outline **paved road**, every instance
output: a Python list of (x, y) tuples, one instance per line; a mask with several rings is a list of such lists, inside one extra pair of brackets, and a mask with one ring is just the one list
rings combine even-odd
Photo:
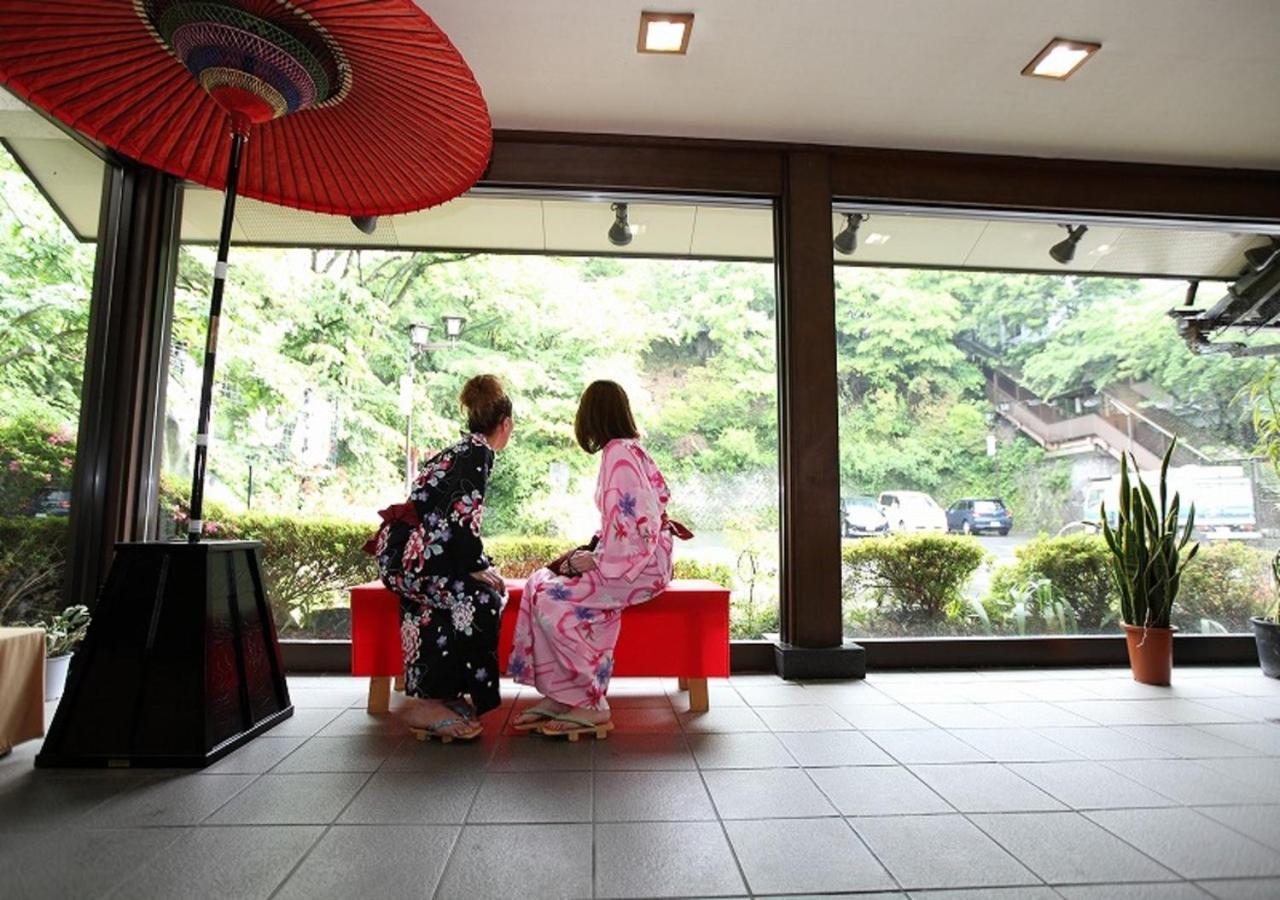
[(1016, 534), (1007, 536), (990, 536), (980, 535), (977, 539), (987, 552), (1000, 562), (1013, 561), (1015, 557), (1015, 550), (1029, 542), (1033, 536)]

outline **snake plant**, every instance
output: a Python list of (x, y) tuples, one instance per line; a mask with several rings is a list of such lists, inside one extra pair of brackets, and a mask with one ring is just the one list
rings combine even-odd
[[(1101, 513), (1101, 527), (1111, 554), (1111, 571), (1121, 598), (1121, 615), (1126, 624), (1145, 627), (1169, 628), (1171, 611), (1185, 566), (1196, 556), (1199, 545), (1191, 542), (1195, 516), (1194, 503), (1189, 507), (1185, 525), (1180, 525), (1180, 498), (1178, 493), (1168, 496), (1167, 470), (1176, 444), (1176, 438), (1170, 445), (1161, 463), (1158, 501), (1143, 481), (1133, 456), (1122, 458), (1117, 524), (1111, 528), (1104, 503)], [(1134, 480), (1130, 481), (1129, 460), (1133, 460)]]

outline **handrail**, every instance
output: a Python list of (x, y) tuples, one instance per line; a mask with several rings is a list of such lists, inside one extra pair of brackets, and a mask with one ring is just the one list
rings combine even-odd
[[(1066, 439), (1078, 439), (1083, 437), (1054, 436), (1054, 432), (1073, 423), (1082, 425), (1091, 419), (1095, 422), (1089, 429), (1094, 441), (1114, 455), (1125, 452), (1127, 446), (1131, 452), (1142, 450), (1137, 455), (1158, 461), (1167, 449), (1167, 444), (1154, 449), (1149, 445), (1153, 439), (1142, 440), (1123, 425), (1109, 420), (1107, 415), (1097, 412), (1074, 416), (1066, 416), (1042, 400), (1033, 407), (1019, 396), (1024, 393), (1039, 401), (1032, 392), (1028, 391), (1005, 373), (993, 369), (987, 379), (989, 395), (998, 404), (1005, 401), (1010, 408), (1003, 415), (1043, 445), (1057, 444)], [(1122, 415), (1128, 415), (1142, 427), (1149, 428), (1168, 441), (1173, 441), (1175, 435), (1106, 394), (1107, 401), (1115, 406)], [(1208, 457), (1194, 448), (1186, 448), (1200, 460), (1208, 461)], [(1041, 412), (1047, 409), (1054, 412), (1056, 416), (1046, 416)], [(1015, 407), (1018, 411), (1018, 416), (1011, 415)], [(1115, 434), (1108, 434), (1104, 429), (1114, 430)], [(1154, 441), (1161, 445), (1165, 441)], [(1117, 443), (1117, 437), (1124, 438)]]
[(1144, 414), (1115, 397), (1110, 391), (1102, 390), (1097, 392), (1124, 413), (1142, 421), (1150, 427), (1172, 440), (1179, 440), (1179, 448), (1185, 450), (1206, 462), (1211, 462), (1210, 457), (1194, 447), (1179, 439), (1177, 435), (1162, 426)]

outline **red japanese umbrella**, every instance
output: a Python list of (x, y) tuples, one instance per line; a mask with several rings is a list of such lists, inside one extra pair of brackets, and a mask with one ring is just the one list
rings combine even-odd
[(488, 162), (492, 141), (488, 111), (472, 73), (450, 40), (412, 0), (1, 0), (0, 5), (0, 84), (91, 138), (142, 163), (225, 192), (205, 354), (188, 540), (199, 542), (217, 336), (236, 193), (272, 203), (362, 220), (431, 207), (463, 193), (479, 178)]

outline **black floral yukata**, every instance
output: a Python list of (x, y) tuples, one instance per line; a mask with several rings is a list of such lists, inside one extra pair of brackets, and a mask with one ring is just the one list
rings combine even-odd
[(420, 469), (408, 501), (380, 511), (384, 523), (368, 548), (376, 555), (382, 582), (401, 598), (401, 638), (405, 661), (405, 694), (448, 702), (468, 694), (479, 714), (499, 706), (497, 649), (502, 595), (469, 575), (489, 567), (480, 538), (485, 490), (495, 453), (481, 435), (472, 434), (428, 460)]

